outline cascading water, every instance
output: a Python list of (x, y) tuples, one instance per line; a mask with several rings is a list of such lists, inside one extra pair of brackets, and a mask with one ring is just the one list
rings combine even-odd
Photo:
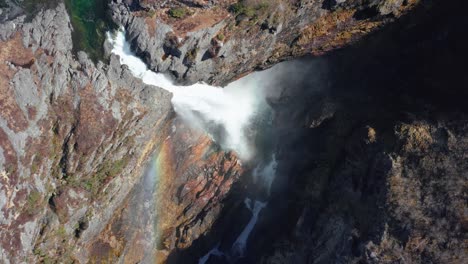
[[(255, 118), (261, 117), (269, 107), (266, 103), (264, 91), (269, 85), (269, 76), (258, 74), (253, 78), (245, 78), (232, 83), (223, 88), (211, 86), (200, 82), (190, 86), (177, 86), (171, 80), (161, 73), (156, 73), (148, 69), (145, 63), (131, 52), (129, 44), (125, 41), (125, 33), (121, 30), (112, 35), (108, 32), (108, 38), (113, 46), (112, 52), (120, 57), (120, 64), (127, 65), (133, 75), (141, 79), (144, 83), (165, 89), (173, 94), (172, 103), (177, 114), (187, 122), (205, 131), (225, 149), (234, 150), (242, 160), (256, 159), (259, 164), (253, 171), (254, 181), (258, 182), (259, 188), (264, 190), (268, 193), (276, 172), (276, 160), (274, 154), (264, 162), (262, 158), (253, 158), (256, 150), (253, 146), (255, 140), (247, 135), (248, 128), (254, 125), (261, 127), (265, 125), (254, 124)], [(246, 206), (252, 214), (252, 217), (227, 253), (222, 252), (218, 245), (199, 259), (199, 264), (203, 264), (212, 256), (225, 256), (230, 262), (234, 262), (245, 255), (248, 239), (257, 222), (261, 210), (265, 207), (267, 203), (246, 198), (245, 202)], [(265, 119), (259, 123), (265, 123)]]
[(231, 249), (232, 256), (236, 258), (243, 257), (245, 253), (248, 238), (254, 227), (258, 219), (259, 212), (266, 206), (266, 203), (258, 201), (259, 200), (253, 201), (247, 197), (245, 200), (246, 207), (252, 212), (252, 217), (244, 229), (234, 243)]
[(172, 81), (164, 75), (160, 73), (156, 73), (148, 69), (145, 63), (131, 52), (129, 44), (125, 40), (125, 35), (123, 31), (119, 29), (113, 37), (108, 33), (108, 37), (113, 45), (112, 53), (119, 55), (121, 64), (127, 65), (132, 73), (137, 77), (141, 78), (144, 83), (165, 89), (173, 93), (172, 103), (177, 114), (185, 120), (193, 125), (203, 129), (217, 142), (226, 149), (233, 150), (238, 154), (241, 159), (247, 160), (251, 158), (253, 154), (249, 145), (249, 141), (245, 134), (245, 131), (253, 117), (261, 111), (261, 106), (265, 105), (264, 96), (259, 96), (260, 89), (255, 89), (256, 83), (235, 82), (224, 88), (212, 86), (204, 83), (197, 83), (190, 86), (180, 86), (174, 85)]

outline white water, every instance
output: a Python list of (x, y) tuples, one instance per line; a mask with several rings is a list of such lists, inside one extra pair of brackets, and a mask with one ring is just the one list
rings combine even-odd
[(261, 182), (260, 183), (264, 186), (269, 196), (271, 187), (276, 174), (277, 162), (275, 154), (272, 154), (271, 160), (265, 165), (261, 164), (258, 165), (254, 170), (252, 175), (255, 183)]
[(252, 119), (259, 111), (259, 107), (264, 101), (264, 97), (259, 94), (261, 89), (256, 89), (259, 82), (247, 82), (239, 81), (231, 84), (224, 88), (212, 86), (204, 83), (199, 83), (189, 86), (180, 86), (174, 85), (172, 81), (164, 75), (160, 73), (156, 73), (148, 69), (145, 63), (140, 59), (134, 55), (125, 39), (124, 31), (120, 30), (113, 35), (108, 33), (108, 37), (113, 45), (112, 53), (119, 55), (121, 64), (127, 65), (133, 74), (147, 84), (157, 86), (173, 93), (172, 103), (177, 114), (193, 125), (205, 130), (215, 140), (223, 147), (227, 149), (236, 151), (240, 158), (246, 160), (251, 158), (253, 154), (249, 141), (245, 134), (245, 130), (249, 126)]
[[(171, 80), (161, 73), (156, 73), (148, 69), (145, 63), (134, 55), (125, 39), (125, 33), (121, 30), (112, 35), (108, 33), (108, 38), (113, 46), (112, 52), (120, 57), (120, 64), (127, 65), (133, 75), (141, 79), (144, 83), (162, 88), (173, 94), (172, 103), (177, 114), (194, 126), (203, 129), (224, 148), (236, 151), (241, 159), (248, 160), (255, 154), (250, 141), (246, 134), (246, 129), (251, 125), (252, 119), (263, 111), (262, 107), (266, 106), (265, 97), (263, 89), (270, 85), (271, 78), (267, 74), (258, 73), (232, 83), (224, 88), (211, 86), (204, 83), (199, 83), (189, 86), (176, 86)], [(245, 202), (246, 206), (252, 213), (252, 217), (232, 246), (230, 257), (239, 258), (244, 256), (248, 239), (257, 222), (261, 210), (265, 207), (266, 203), (246, 198)], [(276, 165), (276, 160), (274, 156), (270, 162), (255, 169), (254, 176), (262, 179), (262, 185), (269, 189), (275, 175)], [(217, 246), (199, 259), (199, 264), (203, 264), (209, 259), (211, 255), (220, 256), (224, 255)]]
[(200, 258), (198, 264), (205, 264), (209, 259), (211, 255), (218, 256), (222, 256), (225, 254), (218, 249), (219, 245), (219, 243), (217, 246), (212, 249), (206, 254), (202, 257)]
[(231, 249), (231, 254), (236, 257), (243, 257), (245, 253), (248, 239), (258, 219), (259, 212), (266, 206), (266, 203), (255, 200), (252, 209), (252, 200), (246, 197), (245, 203), (247, 208), (252, 212), (252, 216), (250, 220), (244, 229), (234, 243)]

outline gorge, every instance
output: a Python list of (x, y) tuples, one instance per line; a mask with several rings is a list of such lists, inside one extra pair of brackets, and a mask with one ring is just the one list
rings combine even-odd
[(346, 1), (285, 0), (197, 1), (122, 0), (9, 1), (0, 2), (0, 263), (430, 263), (466, 263), (467, 257), (467, 110), (468, 80), (464, 71), (467, 57), (465, 34), (468, 23), (464, 1), (396, 1), (392, 0)]

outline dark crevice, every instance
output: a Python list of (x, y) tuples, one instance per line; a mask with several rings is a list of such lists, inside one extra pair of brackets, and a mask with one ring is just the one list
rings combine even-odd
[(378, 8), (375, 6), (371, 6), (357, 11), (353, 16), (356, 20), (364, 20), (374, 18), (378, 16), (380, 14)]

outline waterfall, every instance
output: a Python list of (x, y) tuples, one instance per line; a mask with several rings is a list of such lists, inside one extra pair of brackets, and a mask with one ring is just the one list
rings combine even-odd
[(235, 151), (241, 159), (247, 160), (252, 157), (253, 153), (248, 139), (245, 132), (251, 122), (253, 117), (260, 111), (260, 106), (264, 101), (264, 96), (259, 95), (258, 82), (235, 82), (224, 88), (212, 86), (201, 82), (188, 86), (177, 86), (168, 77), (163, 74), (154, 72), (148, 69), (145, 63), (132, 52), (128, 43), (125, 39), (125, 34), (123, 30), (119, 30), (113, 34), (108, 33), (108, 38), (113, 46), (112, 52), (120, 57), (120, 63), (128, 66), (133, 75), (141, 79), (144, 83), (162, 88), (173, 93), (172, 103), (177, 114), (186, 121), (195, 126), (202, 129), (224, 148)]
[(218, 256), (224, 256), (224, 253), (222, 252), (218, 249), (219, 245), (218, 243), (218, 245), (209, 251), (209, 252), (199, 259), (198, 264), (205, 264), (209, 259), (211, 255)]
[[(250, 199), (246, 197), (245, 202), (247, 208), (252, 212), (252, 216), (250, 220), (244, 229), (234, 243), (231, 249), (231, 254), (236, 258), (243, 257), (245, 253), (248, 238), (254, 227), (258, 219), (259, 212), (266, 206), (266, 203), (255, 200), (254, 202)], [(253, 207), (252, 204), (253, 203)]]
[[(256, 153), (253, 147), (254, 141), (247, 136), (246, 132), (251, 126), (260, 124), (254, 124), (254, 118), (260, 116), (267, 107), (265, 98), (264, 89), (271, 85), (271, 79), (269, 75), (264, 73), (257, 73), (234, 82), (223, 88), (213, 86), (203, 83), (198, 83), (188, 86), (176, 86), (173, 81), (163, 74), (150, 71), (145, 63), (132, 52), (129, 45), (126, 41), (124, 32), (122, 29), (112, 34), (108, 33), (107, 37), (113, 46), (112, 53), (119, 55), (121, 65), (127, 65), (134, 76), (141, 79), (144, 83), (162, 88), (173, 94), (172, 103), (177, 114), (187, 122), (203, 130), (225, 149), (234, 150), (241, 159), (250, 160)], [(257, 222), (261, 210), (265, 207), (267, 203), (246, 198), (245, 204), (252, 214), (251, 218), (232, 246), (229, 252), (225, 254), (218, 249), (219, 244), (199, 259), (199, 264), (203, 264), (212, 256), (224, 256), (234, 261), (245, 255), (248, 239)], [(269, 191), (271, 183), (274, 178), (276, 170), (276, 160), (274, 154), (269, 162), (261, 162), (254, 171), (253, 176), (261, 180), (261, 185)]]
[(264, 186), (269, 196), (270, 192), (271, 186), (275, 177), (277, 165), (276, 155), (272, 154), (271, 160), (268, 163), (264, 164), (259, 164), (253, 171), (253, 179), (255, 183), (259, 183)]

